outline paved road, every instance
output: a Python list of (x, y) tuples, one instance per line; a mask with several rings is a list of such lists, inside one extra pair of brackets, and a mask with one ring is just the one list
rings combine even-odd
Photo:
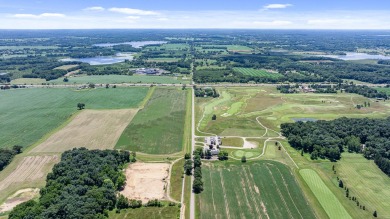
[[(192, 134), (191, 139), (192, 137), (192, 143), (190, 144), (192, 145), (191, 152), (191, 159), (192, 159), (194, 148), (195, 150), (195, 100), (194, 89), (192, 89), (192, 126), (191, 131), (192, 129)], [(195, 194), (191, 191), (190, 204), (190, 219), (195, 219)], [(194, 177), (192, 174), (191, 179), (191, 189), (193, 184)]]

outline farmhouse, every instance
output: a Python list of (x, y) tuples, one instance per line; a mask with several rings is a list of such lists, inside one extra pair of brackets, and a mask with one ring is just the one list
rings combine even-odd
[(204, 149), (206, 152), (206, 150), (210, 150), (212, 155), (218, 155), (220, 151), (219, 148), (219, 147), (222, 143), (221, 138), (218, 136), (212, 136), (210, 137), (206, 137), (205, 140), (206, 145)]
[(153, 68), (138, 68), (140, 69), (136, 69), (135, 72), (136, 74), (145, 75), (160, 75), (164, 73), (166, 73), (166, 71), (161, 69)]

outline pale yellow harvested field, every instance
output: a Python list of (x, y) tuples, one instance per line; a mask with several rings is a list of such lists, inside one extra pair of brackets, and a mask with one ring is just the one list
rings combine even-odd
[(51, 170), (54, 165), (59, 162), (59, 155), (46, 155), (44, 156), (30, 156), (24, 157), (19, 160), (13, 161), (14, 165), (10, 165), (0, 172), (0, 202), (14, 193), (23, 188), (33, 188), (42, 186), (45, 181), (47, 173)]
[(29, 152), (31, 153), (63, 152), (74, 148), (83, 147), (90, 149), (113, 149), (122, 132), (131, 121), (139, 109), (124, 109), (122, 110), (84, 110), (78, 115), (67, 125), (62, 129), (48, 138), (48, 139), (33, 149)]
[(126, 177), (127, 179), (125, 189), (121, 193), (125, 196), (130, 199), (142, 200), (143, 204), (152, 199), (158, 199), (160, 200), (165, 198), (165, 192), (164, 188), (166, 188), (168, 180), (170, 164), (162, 163), (138, 163), (131, 164), (126, 170)]

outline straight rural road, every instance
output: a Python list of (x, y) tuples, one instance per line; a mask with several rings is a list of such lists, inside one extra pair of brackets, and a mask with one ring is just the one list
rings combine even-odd
[[(191, 142), (192, 147), (191, 152), (191, 159), (192, 159), (194, 148), (195, 150), (195, 93), (193, 87), (192, 90), (192, 125), (191, 130), (192, 134), (191, 138), (192, 144)], [(195, 194), (191, 191), (190, 204), (190, 219), (195, 219)], [(193, 174), (191, 177), (191, 190), (192, 190), (193, 181), (194, 179)]]

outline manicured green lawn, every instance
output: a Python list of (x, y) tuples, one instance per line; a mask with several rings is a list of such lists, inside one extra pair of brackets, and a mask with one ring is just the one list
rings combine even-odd
[(202, 169), (204, 184), (204, 190), (199, 197), (200, 208), (199, 219), (214, 218), (311, 218), (315, 218), (314, 214), (311, 208), (307, 203), (300, 188), (295, 180), (288, 167), (280, 163), (272, 161), (258, 161), (245, 164), (238, 163), (230, 164), (203, 164)]
[(16, 144), (24, 146), (29, 146), (35, 143), (47, 133), (59, 126), (77, 112), (77, 102), (85, 103), (87, 109), (109, 109), (136, 108), (144, 98), (149, 88), (124, 88), (108, 89), (102, 88), (98, 89), (77, 91), (73, 89), (55, 88), (31, 88), (29, 89), (20, 89), (0, 91), (0, 120), (2, 125), (0, 127), (0, 147), (11, 147)]
[(332, 192), (325, 184), (319, 176), (314, 170), (308, 169), (303, 169), (299, 171), (299, 172), (311, 190), (327, 213), (330, 219), (337, 219), (341, 218), (345, 219), (352, 218), (337, 198)]
[(133, 150), (151, 154), (169, 154), (182, 151), (184, 129), (186, 110), (186, 101), (187, 93), (191, 90), (183, 90), (176, 88), (157, 88), (148, 103), (146, 104), (144, 109), (140, 110), (129, 125), (122, 134), (115, 148)]

